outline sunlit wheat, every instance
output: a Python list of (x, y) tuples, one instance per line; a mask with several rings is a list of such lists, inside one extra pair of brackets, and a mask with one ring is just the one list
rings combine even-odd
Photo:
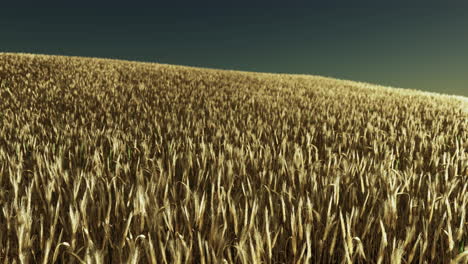
[(253, 73), (101, 59), (21, 54), (0, 54), (0, 263), (389, 263), (468, 263), (468, 121), (466, 99), (315, 76)]

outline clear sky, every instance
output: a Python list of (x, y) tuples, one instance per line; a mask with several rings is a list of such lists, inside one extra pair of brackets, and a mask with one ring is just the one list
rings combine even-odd
[(205, 2), (193, 1), (185, 3), (180, 1), (169, 4), (132, 2), (64, 1), (47, 5), (23, 3), (0, 7), (0, 52), (21, 52), (114, 58), (216, 68), (264, 72), (312, 74), (400, 87), (468, 96), (468, 1), (413, 1), (403, 0), (381, 1), (344, 1), (313, 1), (291, 4), (286, 1), (274, 2), (236, 1), (226, 5), (227, 1)]

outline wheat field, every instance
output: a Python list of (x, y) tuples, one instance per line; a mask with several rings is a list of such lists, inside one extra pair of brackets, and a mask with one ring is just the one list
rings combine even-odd
[(106, 59), (9, 53), (0, 53), (0, 263), (402, 263), (468, 263), (468, 117), (466, 99), (442, 95), (308, 75), (273, 74), (232, 71)]

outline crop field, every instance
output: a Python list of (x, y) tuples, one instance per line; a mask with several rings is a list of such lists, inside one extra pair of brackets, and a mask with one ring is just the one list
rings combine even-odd
[(309, 75), (266, 74), (103, 59), (6, 53), (0, 54), (0, 263), (398, 263), (468, 263), (468, 116), (466, 99)]

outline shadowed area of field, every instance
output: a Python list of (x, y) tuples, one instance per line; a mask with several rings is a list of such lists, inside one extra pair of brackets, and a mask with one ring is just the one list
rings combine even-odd
[(0, 53), (0, 246), (0, 261), (7, 263), (216, 263), (416, 263), (447, 263), (464, 260), (468, 254), (468, 118), (466, 98), (394, 88), (317, 76), (258, 73), (197, 68), (171, 65), (91, 58)]

